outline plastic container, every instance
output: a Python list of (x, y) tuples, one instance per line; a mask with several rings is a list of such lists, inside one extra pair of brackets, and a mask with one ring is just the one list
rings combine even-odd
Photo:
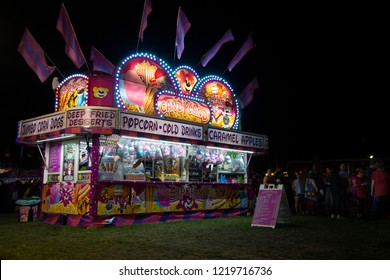
[(38, 197), (32, 197), (30, 198), (20, 199), (16, 201), (15, 202), (16, 206), (17, 204), (19, 209), (18, 212), (18, 221), (21, 222), (30, 222), (37, 221), (38, 217), (40, 198)]

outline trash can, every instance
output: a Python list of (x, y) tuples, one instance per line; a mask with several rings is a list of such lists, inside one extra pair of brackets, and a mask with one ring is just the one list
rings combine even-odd
[(17, 204), (19, 209), (18, 212), (18, 221), (21, 222), (30, 222), (37, 221), (38, 217), (40, 198), (38, 197), (29, 197), (31, 198), (20, 199), (16, 201), (15, 202), (16, 206)]

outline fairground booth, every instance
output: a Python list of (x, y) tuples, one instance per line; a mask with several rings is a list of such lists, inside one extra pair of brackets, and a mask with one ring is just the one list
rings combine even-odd
[(112, 76), (98, 72), (89, 75), (77, 74), (65, 78), (55, 89), (55, 106), (54, 113), (19, 122), (17, 143), (38, 146), (43, 160), (40, 217), (45, 223), (89, 227), (109, 225), (126, 225), (138, 223), (150, 223), (240, 215), (247, 214), (249, 206), (248, 166), (254, 153), (263, 155), (268, 153), (268, 137), (239, 131), (240, 123), (240, 109), (237, 98), (230, 85), (219, 76), (207, 76), (202, 78), (190, 67), (182, 66), (173, 70), (163, 61), (151, 54), (137, 53), (122, 60), (117, 66)]

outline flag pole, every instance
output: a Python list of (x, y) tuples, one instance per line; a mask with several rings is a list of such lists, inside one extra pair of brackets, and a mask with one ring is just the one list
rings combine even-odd
[(229, 67), (226, 67), (221, 76), (222, 77), (228, 68)]
[(43, 51), (44, 54), (52, 64), (57, 70), (64, 80), (65, 77), (64, 76), (59, 69), (50, 58), (46, 53), (47, 52)]
[(138, 35), (138, 40), (136, 49), (136, 53), (138, 53), (138, 51), (140, 40), (141, 30), (143, 22), (145, 15), (144, 10), (145, 12), (146, 4), (147, 0), (145, 0), (144, 3), (143, 12), (142, 10), (142, 15), (141, 19), (139, 32)]
[(84, 60), (88, 71), (91, 76), (91, 73), (89, 65), (88, 67), (88, 62), (86, 58), (85, 57), (84, 55)]

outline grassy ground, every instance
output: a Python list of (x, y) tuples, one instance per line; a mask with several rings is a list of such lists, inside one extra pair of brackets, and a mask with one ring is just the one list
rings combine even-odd
[(273, 260), (339, 260), (346, 259), (350, 260), (369, 259), (373, 260), (390, 259), (390, 220), (375, 221), (351, 219), (335, 220), (325, 216), (310, 217), (306, 216), (293, 216), (290, 224), (277, 224), (274, 229), (265, 227), (251, 226), (252, 216), (242, 216), (167, 223), (98, 228), (79, 228), (61, 225), (47, 225), (40, 221), (25, 223), (18, 223), (17, 214), (0, 214), (0, 259), (7, 260), (75, 260), (79, 259), (90, 260), (101, 260), (162, 259), (171, 260), (182, 259), (215, 260), (233, 259), (242, 260), (268, 259)]

